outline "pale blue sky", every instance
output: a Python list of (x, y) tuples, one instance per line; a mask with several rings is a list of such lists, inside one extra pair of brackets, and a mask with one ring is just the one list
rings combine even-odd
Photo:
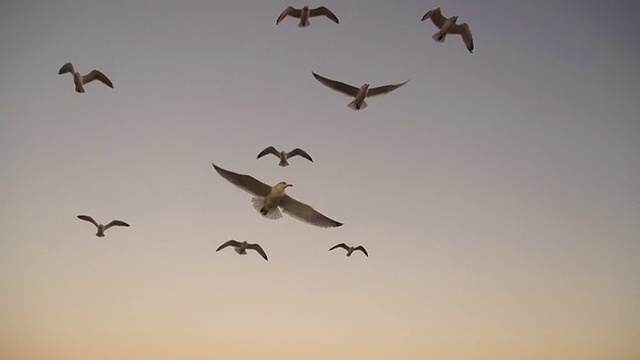
[[(286, 358), (379, 359), (630, 359), (639, 357), (640, 309), (640, 143), (638, 49), (640, 3), (629, 1), (495, 1), (334, 0), (307, 4), (331, 8), (341, 23), (313, 17), (309, 28), (298, 29), (296, 19), (288, 18), (276, 27), (275, 19), (287, 5), (302, 6), (308, 2), (269, 1), (26, 1), (4, 1), (0, 7), (0, 319), (0, 359), (211, 359)], [(263, 218), (252, 208), (250, 197), (216, 174), (210, 163), (274, 184), (282, 180), (295, 184), (287, 193), (346, 225), (333, 229), (316, 228), (287, 216), (274, 222)], [(412, 81), (392, 93), (368, 100), (369, 107), (356, 113), (346, 106), (352, 100), (317, 83), (310, 71), (358, 86)], [(437, 28), (420, 18), (434, 6), (472, 27), (476, 51), (469, 55), (460, 37), (450, 36), (443, 45), (431, 39)], [(83, 94), (75, 93), (71, 76), (56, 73), (69, 60), (82, 73), (99, 68), (114, 82), (114, 90), (92, 82)], [(265, 262), (256, 254), (240, 257), (230, 249), (216, 253), (217, 246), (231, 238), (261, 243), (271, 260)], [(313, 163), (296, 157), (283, 169), (274, 157), (254, 159), (269, 144), (286, 151), (301, 146), (315, 159)], [(112, 228), (99, 239), (91, 225), (75, 218), (85, 212), (104, 222), (117, 218), (131, 223), (131, 228)], [(367, 247), (370, 257), (326, 251), (338, 242)]]

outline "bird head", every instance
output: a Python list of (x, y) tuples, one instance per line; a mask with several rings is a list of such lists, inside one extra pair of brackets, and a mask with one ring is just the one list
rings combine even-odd
[(286, 189), (288, 187), (294, 186), (293, 185), (283, 181), (280, 181), (275, 187), (282, 190)]
[(458, 20), (459, 16), (452, 16), (451, 19), (454, 23)]
[(309, 6), (308, 5), (304, 5), (306, 6), (303, 6), (302, 10), (304, 11), (308, 11), (309, 10)]
[(366, 90), (369, 88), (370, 84), (366, 83), (361, 87)]

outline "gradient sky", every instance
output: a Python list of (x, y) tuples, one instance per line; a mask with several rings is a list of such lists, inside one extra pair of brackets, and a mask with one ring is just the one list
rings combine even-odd
[[(311, 359), (577, 359), (640, 359), (640, 97), (638, 1), (498, 1), (330, 0), (308, 5), (330, 7), (341, 21), (339, 26), (324, 18), (311, 18), (311, 27), (300, 29), (292, 17), (274, 25), (289, 0), (79, 1), (8, 0), (0, 8), (0, 359)], [(250, 197), (216, 174), (210, 163), (274, 184), (282, 180), (295, 184), (287, 193), (346, 225), (331, 229), (316, 228), (287, 216), (274, 222), (263, 218), (252, 208)], [(367, 108), (356, 113), (346, 106), (352, 100), (317, 83), (310, 71), (355, 85), (411, 82), (390, 94), (370, 99)], [(467, 52), (460, 37), (450, 36), (443, 45), (431, 39), (437, 28), (420, 18), (435, 5), (469, 23), (477, 46), (474, 55)], [(57, 76), (58, 68), (70, 60), (82, 74), (98, 68), (113, 80), (114, 90), (95, 82), (86, 86), (86, 94), (75, 93), (70, 75)], [(295, 157), (288, 168), (278, 167), (276, 157), (254, 158), (268, 144), (287, 151), (299, 146), (311, 153), (314, 163)], [(269, 256), (268, 263), (254, 253), (240, 257), (230, 249), (216, 253), (217, 246), (231, 238), (261, 243)], [(132, 227), (111, 229), (100, 239), (91, 225), (75, 218), (86, 213), (103, 222), (120, 218)], [(370, 257), (327, 250), (339, 242), (367, 247)]]

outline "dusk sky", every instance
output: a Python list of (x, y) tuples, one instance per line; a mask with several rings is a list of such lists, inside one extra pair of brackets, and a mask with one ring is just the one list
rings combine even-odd
[[(469, 0), (435, 2), (411, 0), (328, 0), (315, 3), (284, 0), (78, 1), (8, 0), (0, 5), (0, 360), (345, 359), (640, 360), (640, 49), (640, 1)], [(272, 186), (282, 180), (294, 184), (286, 193), (345, 225), (339, 228), (318, 228), (285, 215), (279, 220), (264, 219), (252, 206), (251, 197), (217, 174), (211, 164), (252, 176)], [(411, 82), (388, 94), (368, 99), (368, 108), (355, 112), (347, 107), (351, 99), (316, 82), (311, 72), (357, 86)], [(443, 44), (430, 38), (438, 29), (421, 16), (436, 6), (470, 26), (476, 47), (471, 55), (458, 35), (449, 35)], [(311, 18), (311, 27), (298, 28), (298, 19), (287, 18), (276, 26), (274, 21), (286, 6), (328, 6), (340, 20), (340, 25), (322, 17)], [(86, 94), (75, 93), (71, 75), (56, 73), (68, 61), (83, 75), (96, 68), (112, 79), (114, 90), (96, 81), (85, 86)], [(297, 157), (281, 168), (276, 157), (255, 158), (268, 145), (287, 151), (300, 146), (315, 162)], [(241, 257), (230, 248), (214, 251), (228, 239), (260, 243), (270, 258), (265, 262), (255, 251)], [(132, 226), (110, 228), (101, 239), (92, 225), (76, 218), (85, 213), (104, 223), (119, 218)], [(327, 249), (341, 242), (367, 247), (368, 256)]]

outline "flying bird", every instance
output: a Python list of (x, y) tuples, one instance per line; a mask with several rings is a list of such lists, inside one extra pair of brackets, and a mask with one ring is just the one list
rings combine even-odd
[(279, 16), (276, 21), (276, 25), (277, 25), (288, 16), (290, 16), (301, 19), (297, 27), (306, 27), (310, 25), (309, 18), (319, 16), (325, 16), (333, 21), (337, 24), (339, 24), (339, 21), (335, 14), (327, 8), (323, 6), (314, 9), (310, 9), (309, 6), (305, 6), (301, 9), (297, 9), (289, 5), (284, 10)]
[(370, 88), (370, 84), (365, 83), (360, 88), (337, 81), (329, 79), (312, 72), (313, 76), (320, 82), (326, 86), (336, 91), (355, 98), (348, 106), (350, 108), (357, 111), (367, 107), (367, 103), (365, 102), (365, 98), (388, 93), (402, 86), (411, 80), (410, 79), (402, 83), (382, 86)]
[(61, 67), (58, 73), (59, 75), (67, 73), (71, 73), (73, 75), (73, 79), (75, 86), (75, 91), (79, 93), (84, 93), (85, 91), (83, 85), (91, 82), (95, 80), (98, 80), (111, 88), (114, 87), (111, 81), (101, 72), (97, 70), (93, 70), (86, 75), (82, 75), (74, 70), (74, 68), (71, 62), (68, 62)]
[(239, 242), (232, 239), (219, 246), (216, 252), (221, 250), (228, 246), (232, 246), (237, 253), (241, 255), (247, 255), (247, 249), (254, 250), (260, 254), (264, 259), (268, 261), (267, 255), (259, 244), (251, 244), (246, 241)]
[(130, 225), (122, 221), (118, 220), (114, 220), (107, 224), (108, 225), (98, 224), (91, 216), (85, 215), (78, 215), (77, 217), (82, 220), (88, 221), (89, 222), (96, 226), (97, 230), (96, 236), (101, 237), (105, 237), (104, 232), (108, 229), (113, 226), (120, 226), (129, 227)]
[(301, 221), (320, 227), (339, 227), (343, 224), (327, 217), (320, 213), (310, 206), (296, 200), (284, 193), (285, 189), (293, 185), (282, 181), (272, 187), (248, 175), (244, 175), (229, 171), (212, 164), (216, 171), (225, 179), (241, 189), (253, 195), (252, 202), (254, 207), (260, 214), (269, 219), (278, 219), (282, 217), (279, 206), (283, 212)]
[(467, 23), (457, 24), (458, 16), (453, 16), (449, 19), (442, 14), (440, 6), (429, 11), (423, 16), (422, 20), (431, 19), (432, 21), (440, 30), (431, 37), (438, 42), (444, 42), (447, 34), (456, 34), (461, 35), (464, 42), (469, 52), (473, 54), (474, 47), (473, 40), (469, 25)]
[(355, 251), (359, 250), (362, 251), (368, 258), (368, 254), (366, 250), (363, 246), (352, 247), (342, 243), (336, 245), (329, 249), (329, 251), (333, 250), (337, 248), (342, 248), (346, 250), (347, 250), (347, 252), (346, 256), (351, 256), (351, 254)]
[(285, 167), (289, 165), (287, 159), (298, 155), (312, 162), (313, 161), (310, 155), (300, 148), (296, 148), (289, 152), (276, 150), (273, 146), (269, 146), (262, 151), (258, 154), (257, 159), (258, 159), (268, 154), (272, 154), (280, 158), (280, 162), (279, 164), (281, 167)]

